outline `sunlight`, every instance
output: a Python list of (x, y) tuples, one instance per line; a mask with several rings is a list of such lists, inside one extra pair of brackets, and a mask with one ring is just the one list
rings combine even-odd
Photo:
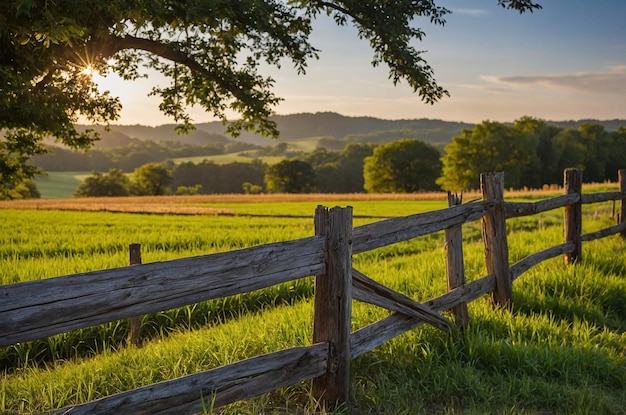
[(98, 71), (90, 64), (89, 63), (86, 67), (81, 70), (81, 74), (85, 75), (91, 78), (92, 77), (98, 74)]

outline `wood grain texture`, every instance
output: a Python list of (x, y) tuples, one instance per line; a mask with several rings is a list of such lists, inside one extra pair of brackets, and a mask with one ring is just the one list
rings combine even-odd
[[(463, 242), (462, 225), (458, 224), (446, 229), (445, 234), (446, 264), (447, 289), (450, 291), (465, 284), (465, 270), (464, 265)], [(469, 315), (468, 308), (466, 303), (461, 303), (451, 309), (456, 324), (461, 327), (466, 327), (469, 322)], [(458, 206), (462, 204), (462, 196), (448, 192), (448, 203), (449, 207)]]
[(402, 217), (388, 219), (354, 228), (353, 235), (354, 235), (353, 254), (364, 252), (410, 239), (444, 230), (449, 227), (480, 219), (484, 215), (493, 207), (493, 203), (485, 202), (473, 202), (464, 205)]
[[(404, 314), (396, 313), (356, 331), (352, 334), (351, 357), (355, 358), (381, 345), (399, 335), (407, 331), (417, 327), (425, 323), (422, 318), (410, 317)], [(495, 276), (492, 274), (477, 280), (473, 281), (424, 303), (424, 305), (437, 312), (442, 312), (464, 302), (470, 302), (494, 290), (495, 286)]]
[(350, 380), (350, 344), (352, 292), (352, 207), (328, 209), (319, 205), (315, 212), (315, 234), (326, 238), (326, 270), (315, 277), (314, 321), (313, 342), (329, 342), (329, 360), (325, 374), (313, 380), (312, 393), (315, 398), (322, 401), (331, 408), (348, 400)]
[(452, 327), (451, 322), (428, 307), (402, 294), (392, 290), (374, 281), (355, 269), (353, 269), (353, 299), (375, 305), (413, 317), (421, 319), (425, 322), (444, 330)]
[(546, 260), (571, 252), (574, 248), (574, 244), (570, 242), (555, 246), (554, 246), (530, 255), (510, 266), (512, 282), (523, 273), (532, 267)]
[(581, 235), (581, 242), (587, 242), (602, 238), (616, 234), (623, 234), (626, 230), (626, 223), (619, 223), (621, 224), (614, 225), (610, 227), (593, 232)]
[(202, 399), (210, 400), (214, 393), (214, 407), (222, 406), (240, 400), (248, 398), (282, 387), (298, 383), (318, 376), (324, 373), (326, 369), (328, 353), (328, 344), (322, 343), (309, 346), (292, 348), (243, 360), (233, 364), (123, 392), (83, 404), (58, 410), (56, 414), (79, 415), (118, 414), (175, 415), (202, 412)]
[(555, 209), (564, 207), (571, 204), (580, 202), (581, 195), (577, 194), (569, 194), (535, 202), (504, 202), (504, 209), (506, 218), (510, 218), (533, 215)]
[[(564, 234), (565, 242), (571, 242), (575, 245), (572, 251), (565, 254), (564, 259), (565, 265), (573, 264), (582, 259), (582, 241), (581, 237), (582, 231), (582, 204), (579, 202), (565, 206), (564, 212)], [(571, 168), (564, 171), (564, 190), (566, 194), (573, 194), (582, 195), (582, 170)]]
[(485, 173), (480, 176), (481, 187), (484, 200), (495, 202), (494, 208), (482, 218), (482, 232), (485, 251), (485, 260), (487, 272), (496, 276), (496, 287), (492, 294), (494, 305), (505, 308), (512, 308), (512, 283), (509, 266), (509, 256), (506, 225), (503, 202), (504, 186), (504, 173)]
[(264, 245), (229, 252), (85, 273), (43, 280), (0, 286), (0, 346), (36, 339), (63, 332), (135, 316), (178, 307), (206, 300), (244, 293), (319, 273), (324, 269), (324, 238), (311, 237), (297, 240)]
[[(136, 347), (141, 347), (141, 316), (133, 316), (129, 318), (130, 332), (130, 344)], [(129, 247), (129, 261), (130, 265), (137, 265), (142, 264), (141, 251), (141, 244), (131, 244)]]
[(585, 204), (589, 204), (609, 201), (616, 200), (621, 200), (625, 198), (626, 194), (619, 192), (604, 192), (600, 193), (589, 193), (581, 194), (581, 203)]

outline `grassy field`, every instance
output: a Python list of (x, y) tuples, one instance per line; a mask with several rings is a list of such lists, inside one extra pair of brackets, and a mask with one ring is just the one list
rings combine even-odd
[(87, 177), (91, 175), (91, 172), (49, 172), (42, 176), (36, 176), (34, 180), (40, 193), (42, 198), (71, 198), (82, 181)]
[[(236, 162), (249, 163), (257, 159), (269, 165), (277, 163), (285, 159), (285, 156), (272, 156), (260, 155), (256, 149), (242, 151), (219, 155), (188, 157), (174, 158), (170, 159), (176, 164), (187, 162), (200, 163), (205, 160), (213, 162), (217, 164), (226, 164)], [(306, 139), (290, 140), (287, 144), (287, 152), (301, 152), (312, 153), (318, 146), (319, 140), (324, 137), (311, 137)], [(281, 143), (277, 140), (274, 145)]]
[[(426, 326), (411, 331), (352, 361), (351, 403), (336, 412), (349, 414), (623, 414), (626, 403), (626, 273), (625, 242), (617, 236), (584, 244), (582, 264), (565, 269), (561, 258), (544, 262), (521, 276), (514, 284), (515, 308), (511, 311), (493, 310), (486, 297), (470, 304), (471, 323), (467, 330), (445, 333)], [(310, 344), (312, 335), (312, 280), (308, 278), (249, 294), (198, 304), (141, 317), (144, 345), (140, 350), (127, 345), (128, 323), (122, 321), (1, 349), (0, 413), (35, 413), (207, 369), (287, 347)], [(313, 235), (313, 210), (317, 204), (354, 206), (355, 225), (444, 207), (442, 197), (421, 201), (398, 197), (375, 197), (360, 201), (355, 195), (319, 196), (242, 198), (234, 196), (160, 199), (143, 198), (144, 212), (150, 212), (154, 205), (169, 206), (169, 214), (113, 213), (113, 202), (91, 200), (93, 211), (16, 209), (25, 205), (3, 204), (0, 219), (0, 283), (4, 284), (127, 265), (129, 243), (141, 243), (143, 263), (223, 251)], [(355, 256), (355, 267), (376, 280), (421, 302), (446, 292), (444, 235), (435, 234)], [(509, 220), (511, 262), (563, 241), (561, 209), (537, 216)], [(310, 396), (308, 382), (219, 409), (224, 414), (326, 413)], [(470, 280), (486, 275), (479, 222), (464, 226), (466, 274)], [(584, 232), (590, 232), (612, 224), (610, 203), (585, 207)], [(379, 308), (355, 302), (353, 306), (353, 330), (389, 314)], [(214, 214), (194, 214), (174, 215), (176, 206), (189, 209), (213, 209)], [(141, 201), (128, 199), (126, 205), (138, 207)]]
[(233, 162), (250, 163), (254, 160), (257, 159), (269, 165), (277, 163), (281, 161), (286, 157), (282, 156), (250, 156), (254, 153), (254, 150), (238, 152), (218, 155), (206, 156), (182, 157), (169, 159), (176, 164), (178, 164), (190, 162), (196, 164), (202, 163), (204, 161), (214, 162), (219, 165), (233, 163)]

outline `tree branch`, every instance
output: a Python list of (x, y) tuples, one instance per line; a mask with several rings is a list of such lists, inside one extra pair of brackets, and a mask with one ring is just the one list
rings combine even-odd
[(358, 23), (362, 25), (364, 23), (363, 20), (353, 13), (350, 10), (333, 3), (326, 1), (318, 1), (320, 2), (315, 2), (320, 6), (325, 7), (334, 10), (351, 17), (353, 19)]
[(187, 54), (174, 48), (171, 44), (150, 39), (142, 38), (127, 35), (123, 37), (111, 36), (94, 42), (92, 46), (97, 48), (98, 52), (104, 58), (108, 58), (123, 50), (130, 49), (146, 51), (170, 61), (186, 66), (193, 72), (218, 85), (224, 90), (229, 92), (237, 99), (241, 101), (247, 101), (246, 93), (239, 87), (201, 65)]

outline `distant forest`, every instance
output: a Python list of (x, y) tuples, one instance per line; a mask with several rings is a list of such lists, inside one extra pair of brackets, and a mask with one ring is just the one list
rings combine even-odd
[[(109, 132), (100, 127), (81, 126), (81, 128), (100, 128), (102, 137), (90, 151), (81, 152), (59, 147), (48, 141), (50, 153), (33, 157), (34, 164), (45, 171), (82, 171), (105, 172), (115, 168), (129, 174), (147, 163), (161, 163), (170, 169), (172, 193), (178, 188), (194, 188), (201, 193), (242, 193), (250, 190), (263, 191), (268, 179), (266, 175), (268, 166), (261, 159), (268, 156), (301, 161), (309, 165), (315, 179), (306, 185), (310, 191), (335, 192), (364, 192), (363, 160), (373, 155), (375, 147), (403, 140), (414, 140), (427, 144), (444, 157), (444, 147), (456, 142), (450, 149), (456, 148), (463, 137), (470, 142), (487, 142), (485, 137), (471, 138), (478, 131), (489, 131), (483, 127), (494, 123), (485, 122), (477, 125), (467, 123), (425, 119), (405, 120), (384, 120), (371, 117), (348, 117), (333, 113), (299, 114), (274, 117), (282, 134), (279, 140), (273, 140), (251, 134), (244, 134), (236, 139), (225, 137), (222, 123), (204, 123), (196, 125), (196, 129), (185, 135), (176, 135), (173, 124), (156, 127), (112, 125)], [(590, 142), (581, 126), (592, 125), (605, 132), (617, 150), (621, 144), (613, 137), (621, 137), (626, 125), (626, 120), (581, 120), (577, 121), (540, 121), (551, 128), (545, 130), (552, 137), (541, 137), (542, 150), (530, 141), (525, 151), (545, 153), (548, 141), (561, 146), (577, 146), (577, 154), (584, 154), (580, 146)], [(545, 177), (535, 176), (530, 184), (523, 183), (523, 165), (517, 169), (516, 186), (535, 186), (551, 182), (560, 174), (556, 170)], [(212, 156), (233, 154), (248, 157), (252, 165), (239, 162), (219, 165), (211, 161)], [(516, 123), (495, 123), (507, 141), (517, 141)], [(570, 167), (585, 167), (582, 156), (572, 160), (549, 161), (558, 169), (562, 163), (576, 163)], [(297, 143), (302, 140), (315, 143), (315, 150), (304, 151), (298, 148)], [(540, 154), (533, 162), (545, 166), (548, 160)], [(173, 162), (171, 159), (198, 158), (199, 162)], [(578, 132), (571, 139), (564, 131)], [(503, 170), (508, 170), (505, 152)], [(603, 173), (599, 172), (593, 178), (598, 180)], [(539, 172), (538, 165), (528, 169)], [(603, 162), (594, 156), (594, 163)], [(569, 153), (558, 150), (564, 155)]]
[(129, 173), (144, 164), (164, 161), (172, 158), (209, 156), (237, 153), (248, 150), (258, 150), (250, 156), (265, 154), (264, 147), (279, 147), (274, 156), (287, 156), (290, 151), (289, 144), (304, 139), (317, 139), (317, 147), (340, 152), (347, 144), (383, 144), (403, 138), (410, 138), (431, 144), (440, 150), (464, 129), (472, 129), (474, 124), (425, 119), (407, 120), (386, 120), (369, 117), (347, 117), (334, 113), (327, 112), (312, 114), (298, 114), (273, 117), (282, 133), (278, 141), (249, 133), (244, 133), (236, 139), (224, 136), (224, 126), (218, 122), (197, 124), (195, 129), (188, 134), (180, 135), (174, 132), (175, 125), (166, 125), (155, 127), (136, 125), (112, 125), (109, 132), (102, 127), (81, 126), (81, 129), (92, 128), (99, 130), (102, 138), (87, 152), (73, 151), (56, 146), (52, 140), (47, 141), (50, 153), (33, 157), (34, 165), (46, 171), (107, 171), (111, 168), (117, 168)]

